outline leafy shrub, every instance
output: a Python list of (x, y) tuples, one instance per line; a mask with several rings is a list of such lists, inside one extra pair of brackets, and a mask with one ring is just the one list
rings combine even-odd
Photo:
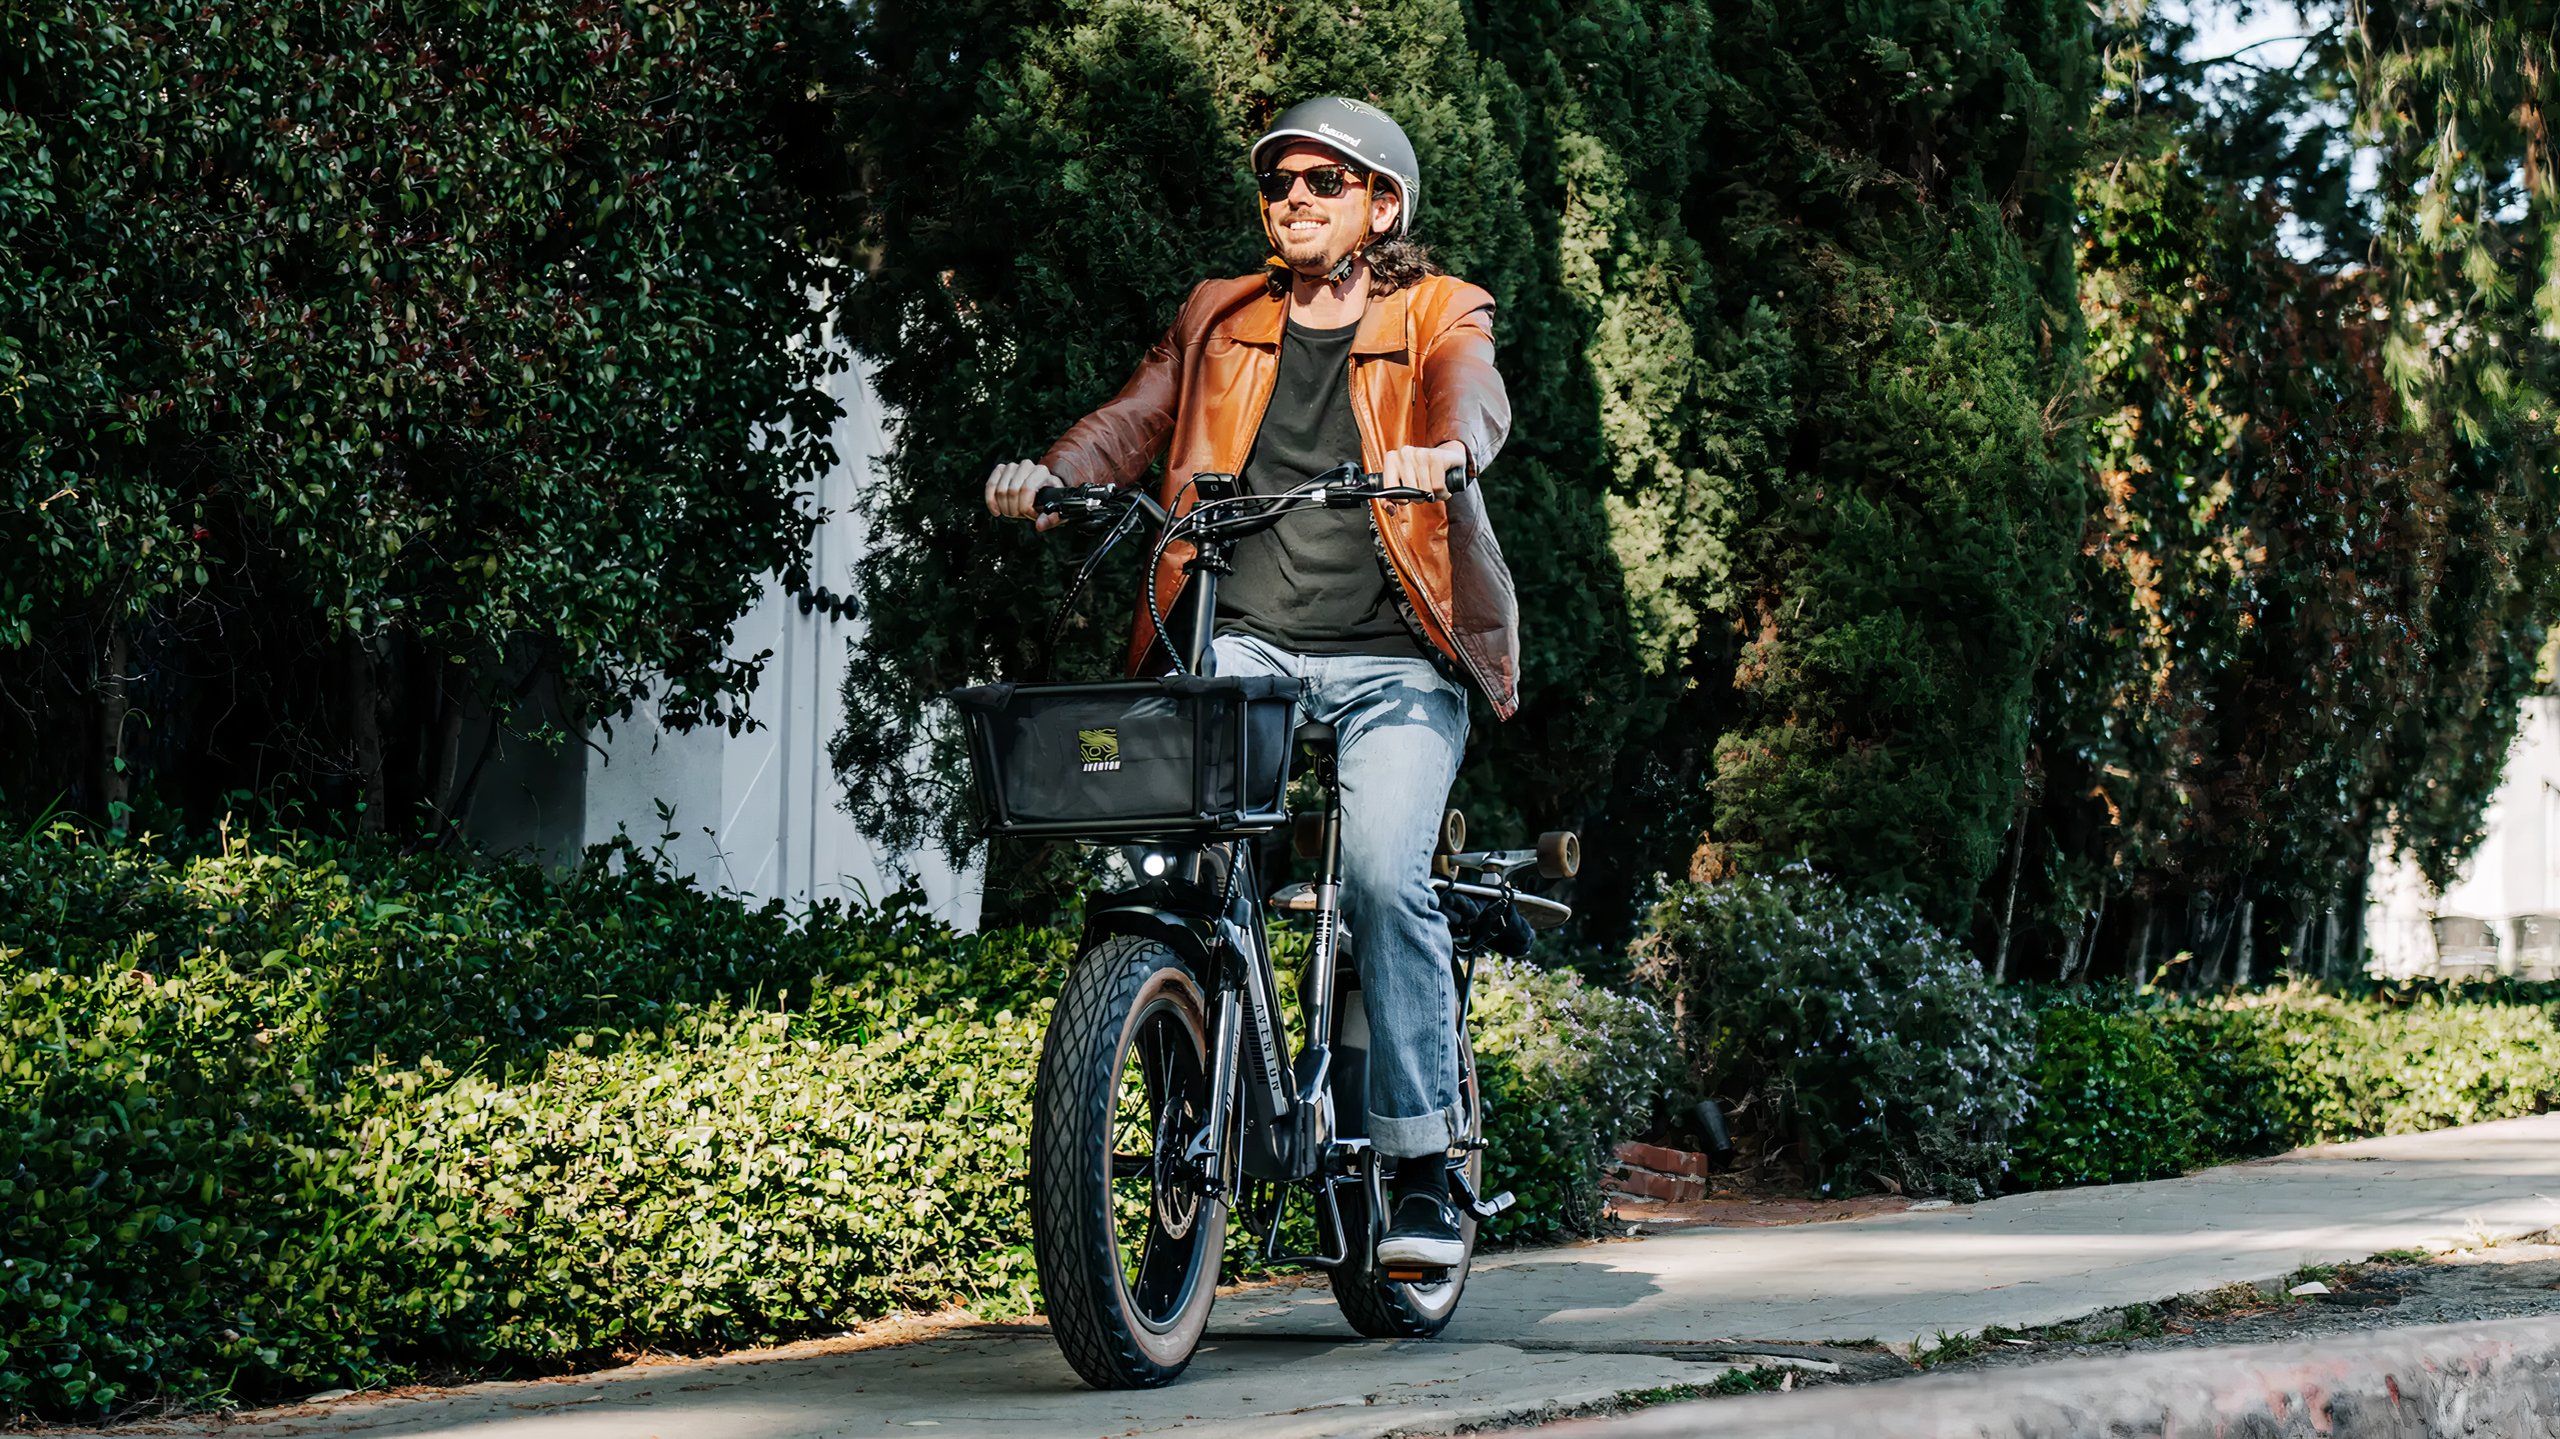
[(2479, 999), (2443, 989), (2345, 994), (2303, 982), (2267, 990), (2217, 997), (2164, 1011), (2163, 1021), (2181, 1034), (2206, 1090), (2263, 1117), (2251, 1130), (2220, 1122), (2216, 1138), (2230, 1155), (2257, 1151), (2238, 1147), (2256, 1142), (2275, 1147), (2421, 1130), (2540, 1112), (2560, 1100), (2560, 1028), (2549, 1005)]
[[(0, 1412), (97, 1413), (144, 1399), (181, 1403), (401, 1379), (433, 1365), (554, 1366), (613, 1349), (755, 1342), (949, 1302), (1017, 1312), (1033, 1300), (1022, 1180), (1036, 1049), (1073, 942), (1049, 929), (958, 935), (907, 910), (786, 912), (700, 893), (623, 846), (566, 875), (288, 837), (228, 842), (210, 854), (92, 843), (63, 827), (0, 846), (0, 1161)], [(1479, 974), (1477, 1039), (1491, 1111), (1493, 1180), (1521, 1197), (1503, 1232), (1536, 1235), (1588, 1226), (1596, 1149), (1649, 1114), (1667, 1041), (1651, 1007), (1522, 963), (1493, 962)]]
[(299, 1195), (309, 1189), (306, 1138), (317, 1130), (309, 1053), (274, 1019), (283, 1007), (260, 1004), (260, 976), (239, 976), (218, 960), (155, 976), (111, 950), (91, 973), (6, 969), (0, 979), (0, 1250), (8, 1272), (0, 1290), (0, 1411), (101, 1409), (153, 1391), (199, 1396), (239, 1369), (286, 1384), (362, 1363), (363, 1337), (330, 1338), (327, 1308), (337, 1297), (326, 1284), (268, 1284)]
[(455, 1358), (533, 1363), (633, 1346), (751, 1343), (913, 1308), (968, 1302), (994, 1314), (1030, 1308), (1034, 1286), (1023, 1192), (1031, 1084), (1050, 1001), (1045, 995), (1013, 1009), (963, 1002), (926, 1015), (914, 1002), (948, 975), (822, 990), (814, 1012), (788, 1013), (713, 1007), (656, 1036), (603, 1053), (575, 1045), (554, 1052), (537, 1075), (512, 1085), (430, 1069), (385, 1076), (387, 1092), (407, 1099), (373, 1105), (354, 1141), (358, 1169), (378, 1177), (365, 1196), (408, 1231), (398, 1253), (401, 1333), (447, 1335)]
[(1997, 1189), (2006, 1168), (2010, 1133), (2026, 1112), (2029, 1031), (2018, 1000), (1993, 988), (1964, 950), (1900, 900), (1853, 897), (1800, 865), (1778, 875), (1678, 886), (1655, 908), (1646, 945), (1648, 973), (1679, 995), (1682, 1050), (1700, 1089), (1719, 1098), (1767, 1145), (1785, 1148), (1822, 1191), (1880, 1187), (1973, 1200)]
[(2036, 1014), (2034, 1096), (2026, 1121), (2016, 1133), (2011, 1185), (2027, 1189), (2146, 1180), (2181, 1173), (2211, 1152), (2200, 1145), (2198, 1121), (2205, 1099), (2180, 1047), (2168, 1041), (2149, 1013), (2111, 1011), (2066, 1004), (2044, 1008)]
[(2538, 1112), (2560, 1102), (2560, 1030), (2553, 1006), (2514, 987), (2478, 993), (2432, 988), (2346, 992), (2298, 982), (2263, 991), (2198, 997), (2151, 996), (2128, 1006), (2072, 993), (2052, 996), (2037, 1014), (2038, 1080), (2031, 1116), (2019, 1134), (2014, 1179), (2019, 1189), (2156, 1177), (2203, 1164), (2274, 1153), (2297, 1145), (2410, 1132)]
[[(394, 1378), (428, 1361), (557, 1359), (602, 1345), (766, 1336), (904, 1303), (1020, 1304), (1019, 1144), (993, 1116), (1025, 1113), (1030, 1045), (1066, 950), (1056, 934), (955, 935), (903, 909), (790, 916), (699, 893), (622, 848), (567, 877), (290, 838), (192, 856), (91, 844), (61, 828), (0, 849), (15, 906), (0, 919), (0, 1237), (14, 1280), (0, 1289), (0, 1411), (93, 1412), (146, 1396), (179, 1401)], [(802, 1230), (769, 1219), (797, 1208)]]
[(1601, 1212), (1597, 1184), (1603, 1158), (1618, 1140), (1641, 1134), (1652, 1119), (1676, 1062), (1668, 1017), (1644, 999), (1614, 993), (1565, 970), (1547, 971), (1525, 962), (1490, 955), (1478, 968), (1472, 1004), (1473, 1033), (1486, 1112), (1487, 1192), (1512, 1191), (1518, 1205), (1495, 1223), (1490, 1237), (1514, 1239), (1592, 1232)]

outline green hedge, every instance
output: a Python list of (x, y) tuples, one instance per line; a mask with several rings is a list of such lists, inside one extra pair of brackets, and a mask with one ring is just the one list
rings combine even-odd
[(1974, 959), (1902, 901), (1860, 897), (1800, 866), (1779, 874), (1675, 886), (1654, 912), (1641, 970), (1679, 1012), (1680, 1070), (1687, 1089), (1725, 1102), (1754, 1161), (1777, 1161), (1825, 1190), (1886, 1189), (1974, 1198), (1991, 1192), (2150, 1179), (2308, 1144), (2518, 1116), (2560, 1106), (2560, 985), (2323, 986), (2301, 981), (2254, 992), (2204, 995), (2058, 989), (2026, 997), (1991, 986)]
[[(838, 1327), (895, 1310), (965, 1303), (987, 1313), (1019, 1312), (1034, 1300), (1022, 1187), (1032, 1071), (1072, 941), (1050, 930), (957, 935), (904, 908), (789, 915), (699, 893), (620, 846), (571, 876), (283, 838), (192, 855), (93, 845), (66, 827), (0, 849), (0, 1099), (1, 1413), (96, 1414), (139, 1402), (204, 1403), (399, 1379), (436, 1367), (551, 1368), (621, 1349), (749, 1343)], [(1493, 963), (1480, 977), (1478, 1046), (1492, 1109), (1494, 1179), (1523, 1200), (1502, 1232), (1540, 1235), (1589, 1225), (1597, 1151), (1651, 1113), (1665, 1026), (1649, 1005), (1522, 964)]]
[(2054, 995), (2040, 1011), (2037, 1093), (2029, 1122), (2020, 1133), (2015, 1168), (2020, 1187), (2155, 1178), (2204, 1164), (2271, 1153), (2297, 1145), (2422, 1130), (2542, 1112), (2560, 1103), (2560, 998), (2521, 986), (2338, 990), (2297, 982), (2259, 992), (2199, 997), (2150, 996), (2109, 1009), (2081, 995)]
[[(2136, 1181), (2184, 1172), (2216, 1152), (2201, 1140), (2205, 1091), (2184, 1052), (2147, 1014), (2110, 1012), (2064, 1002), (2035, 1013), (2036, 1059), (2029, 1116), (2016, 1135), (2010, 1184), (2020, 1189)], [(2233, 1109), (2233, 1120), (2249, 1112), (2245, 1105)]]

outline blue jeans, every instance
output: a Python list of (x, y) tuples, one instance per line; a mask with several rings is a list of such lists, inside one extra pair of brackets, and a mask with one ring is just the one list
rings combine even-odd
[(1305, 712), (1337, 729), (1337, 767), (1344, 815), (1342, 857), (1345, 918), (1368, 1013), (1367, 1132), (1380, 1155), (1402, 1157), (1445, 1152), (1461, 1132), (1452, 937), (1430, 883), (1430, 860), (1470, 723), (1466, 690), (1421, 658), (1294, 654), (1243, 635), (1227, 634), (1213, 640), (1215, 671), (1227, 675), (1273, 674), (1301, 679)]

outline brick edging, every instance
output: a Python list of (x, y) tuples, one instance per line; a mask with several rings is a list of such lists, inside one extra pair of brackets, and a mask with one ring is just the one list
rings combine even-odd
[(1604, 1187), (1630, 1198), (1680, 1202), (1696, 1201), (1705, 1197), (1707, 1164), (1702, 1154), (1636, 1142), (1616, 1144), (1611, 1165), (1604, 1179)]

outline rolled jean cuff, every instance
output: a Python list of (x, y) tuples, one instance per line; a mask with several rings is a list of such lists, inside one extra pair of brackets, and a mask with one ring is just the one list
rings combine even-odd
[(1371, 1113), (1367, 1117), (1367, 1133), (1378, 1154), (1391, 1158), (1411, 1157), (1445, 1152), (1451, 1149), (1464, 1121), (1458, 1105), (1446, 1109), (1414, 1117), (1392, 1118)]

